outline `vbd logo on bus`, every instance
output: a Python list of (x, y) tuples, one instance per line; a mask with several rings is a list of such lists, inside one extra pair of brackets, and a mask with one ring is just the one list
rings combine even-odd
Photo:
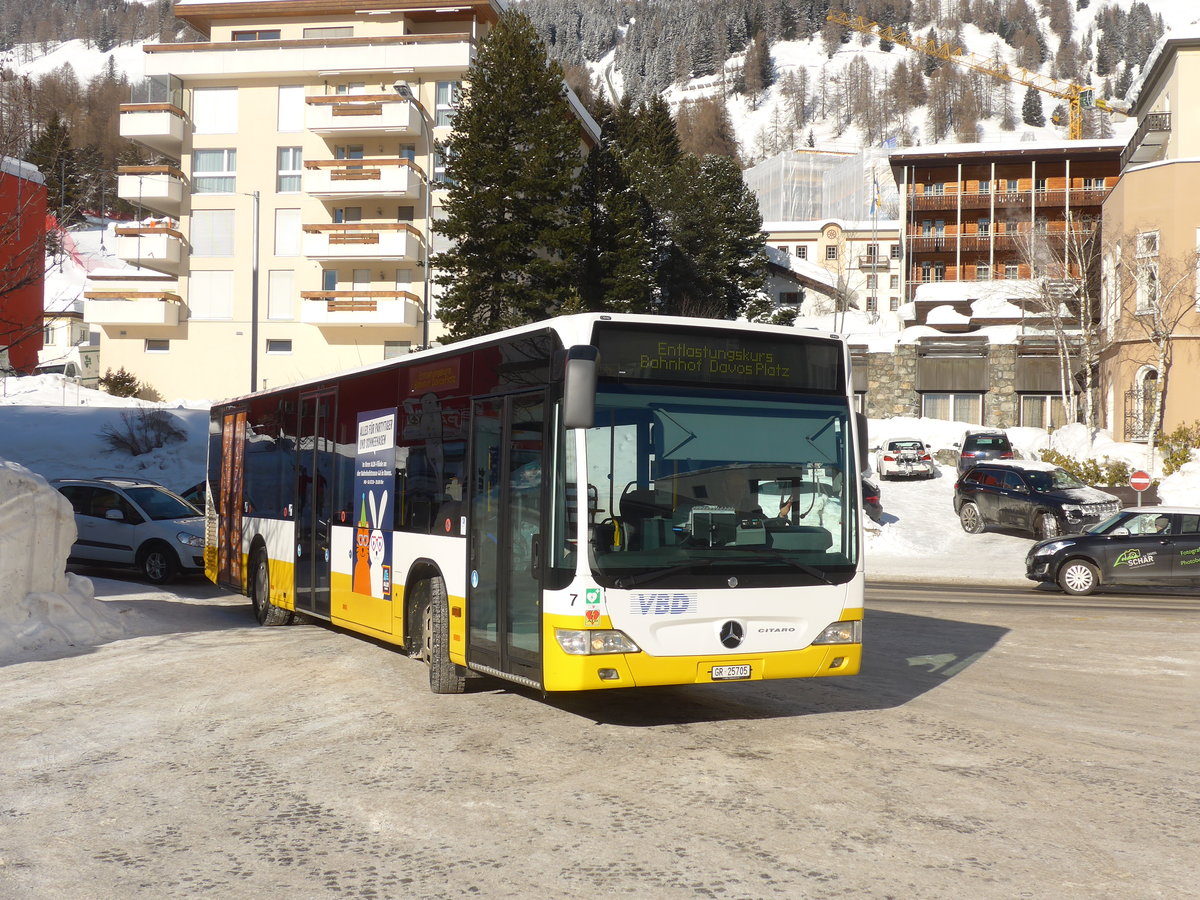
[(698, 600), (695, 594), (672, 592), (635, 594), (630, 598), (630, 612), (635, 615), (672, 616), (696, 612), (698, 607)]
[(1140, 549), (1130, 549), (1121, 553), (1114, 563), (1114, 568), (1119, 567), (1123, 565), (1129, 568), (1138, 568), (1148, 566), (1156, 565), (1156, 553), (1150, 553), (1143, 555)]

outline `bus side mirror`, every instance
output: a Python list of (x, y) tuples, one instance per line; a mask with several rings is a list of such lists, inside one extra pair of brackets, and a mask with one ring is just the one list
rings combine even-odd
[(859, 460), (860, 472), (869, 468), (868, 443), (868, 420), (865, 414), (856, 412), (855, 414), (858, 437), (858, 454)]
[(595, 400), (597, 380), (598, 351), (596, 347), (588, 345), (578, 345), (568, 348), (565, 362), (563, 415), (564, 425), (567, 429), (592, 428), (595, 422)]

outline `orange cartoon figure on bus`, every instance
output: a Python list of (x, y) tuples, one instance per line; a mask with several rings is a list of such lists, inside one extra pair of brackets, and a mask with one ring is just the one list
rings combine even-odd
[(355, 533), (355, 562), (353, 571), (352, 590), (356, 593), (370, 595), (372, 586), (369, 557), (370, 531), (366, 516), (366, 499), (365, 494), (361, 501), (360, 514)]

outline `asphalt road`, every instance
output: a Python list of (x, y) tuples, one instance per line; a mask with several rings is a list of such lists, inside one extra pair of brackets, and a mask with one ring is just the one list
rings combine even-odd
[(864, 671), (859, 677), (544, 697), (488, 681), (464, 696), (432, 696), (422, 666), (379, 645), (323, 627), (257, 628), (244, 601), (201, 584), (182, 585), (180, 601), (112, 599), (148, 623), (145, 636), (0, 669), (0, 745), (8, 750), (0, 780), (0, 898), (339, 897), (668, 897), (1127, 898), (1200, 896), (1196, 848), (1200, 843), (1200, 615), (1195, 602), (1167, 603), (1155, 595), (1077, 600), (1030, 589), (1013, 593), (907, 584), (870, 589)]

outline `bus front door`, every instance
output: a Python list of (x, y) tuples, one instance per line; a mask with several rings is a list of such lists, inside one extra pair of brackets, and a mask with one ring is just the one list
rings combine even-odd
[(545, 395), (540, 392), (475, 401), (473, 410), (472, 433), (473, 458), (469, 486), (470, 520), (468, 574), (468, 664), (479, 668), (513, 676), (522, 681), (541, 686), (541, 517)]
[(330, 617), (330, 546), (334, 475), (334, 405), (336, 397), (332, 392), (301, 396), (301, 413), (297, 446), (297, 485), (298, 513), (296, 517), (295, 576), (295, 608), (325, 617)]

